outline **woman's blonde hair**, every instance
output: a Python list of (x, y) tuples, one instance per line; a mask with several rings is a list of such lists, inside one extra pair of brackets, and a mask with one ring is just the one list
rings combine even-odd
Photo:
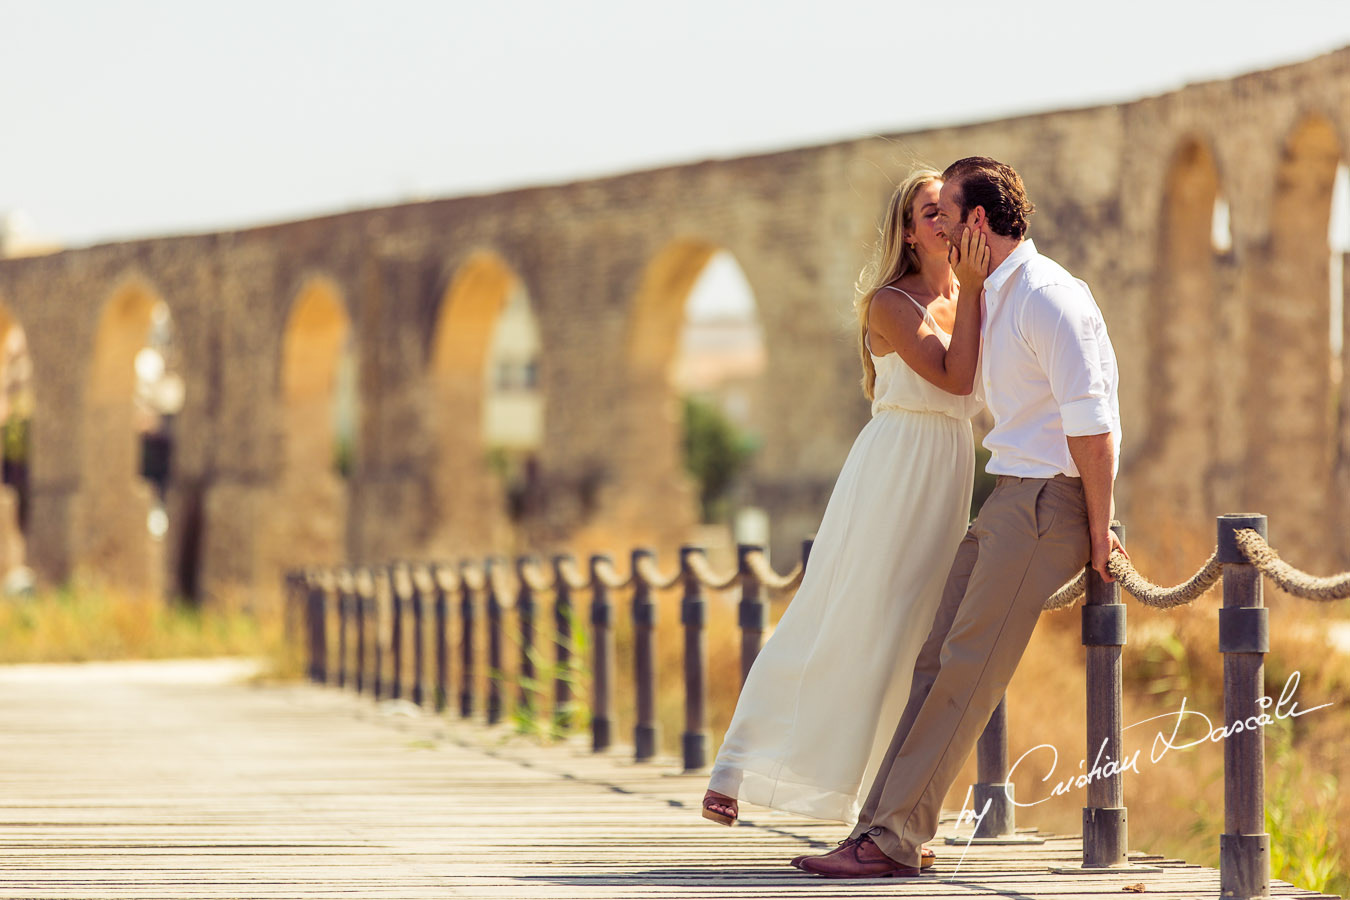
[(859, 326), (859, 347), (863, 368), (862, 388), (867, 400), (873, 400), (876, 372), (866, 341), (871, 303), (878, 290), (907, 274), (919, 270), (920, 260), (915, 249), (904, 240), (905, 232), (913, 228), (913, 204), (918, 191), (926, 185), (941, 179), (941, 174), (934, 169), (922, 168), (914, 171), (894, 191), (886, 210), (874, 259), (862, 270), (857, 283), (858, 298), (855, 303)]

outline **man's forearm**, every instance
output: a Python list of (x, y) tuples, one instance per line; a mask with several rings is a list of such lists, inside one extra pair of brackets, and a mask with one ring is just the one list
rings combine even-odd
[(1113, 511), (1114, 459), (1115, 448), (1112, 435), (1108, 432), (1103, 434), (1067, 438), (1069, 450), (1083, 483), (1090, 533), (1095, 540), (1105, 539), (1109, 532)]

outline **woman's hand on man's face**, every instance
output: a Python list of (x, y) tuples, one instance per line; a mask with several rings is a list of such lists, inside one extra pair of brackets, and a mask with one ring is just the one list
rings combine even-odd
[(949, 252), (949, 258), (958, 281), (964, 286), (981, 286), (989, 272), (990, 252), (984, 233), (964, 229), (958, 243), (953, 244)]

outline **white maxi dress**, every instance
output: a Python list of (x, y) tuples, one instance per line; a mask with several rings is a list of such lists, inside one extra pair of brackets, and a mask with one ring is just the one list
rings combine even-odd
[[(709, 788), (744, 802), (828, 820), (852, 823), (907, 702), (915, 660), (933, 622), (943, 586), (968, 522), (975, 459), (971, 418), (983, 405), (978, 395), (956, 396), (930, 384), (893, 353), (872, 357), (877, 372), (871, 418), (850, 449), (819, 526), (803, 581), (750, 671), (710, 776)], [(951, 340), (927, 310), (911, 298), (945, 345)]]

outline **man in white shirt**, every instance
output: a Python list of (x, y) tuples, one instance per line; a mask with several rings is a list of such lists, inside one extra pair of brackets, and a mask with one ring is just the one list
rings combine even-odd
[(975, 156), (953, 163), (944, 174), (937, 215), (954, 254), (965, 231), (984, 233), (991, 251), (990, 271), (984, 284), (981, 379), (994, 426), (984, 442), (992, 455), (986, 470), (998, 476), (996, 487), (960, 545), (931, 631), (917, 659), (909, 700), (850, 839), (830, 853), (800, 860), (802, 870), (832, 878), (919, 875), (921, 845), (936, 834), (941, 803), (998, 704), (1028, 643), (1045, 599), (1089, 563), (1108, 581), (1107, 560), (1119, 543), (1109, 528), (1121, 436), (1116, 359), (1100, 312), (1087, 286), (1039, 252), (1025, 234), (1032, 208), (1018, 173), (996, 160)]

